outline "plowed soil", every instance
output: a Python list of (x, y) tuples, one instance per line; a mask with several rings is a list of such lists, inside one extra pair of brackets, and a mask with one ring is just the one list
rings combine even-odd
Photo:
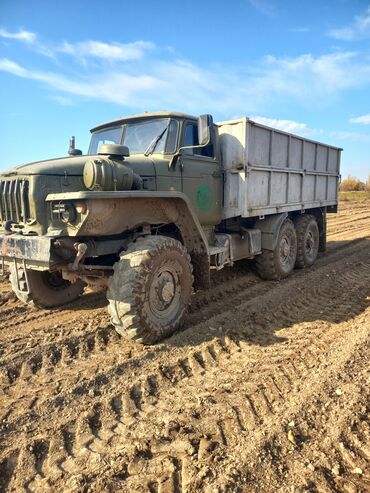
[(88, 293), (65, 309), (46, 311), (24, 306), (14, 298), (7, 280), (0, 281), (0, 492), (148, 492), (152, 493), (231, 492), (336, 492), (357, 493), (370, 491), (369, 365), (370, 331), (370, 202), (342, 205), (339, 214), (329, 216), (328, 248), (312, 268), (295, 272), (282, 282), (262, 281), (255, 275), (252, 262), (244, 262), (213, 275), (211, 291), (194, 295), (190, 314), (182, 332), (155, 346), (145, 347), (121, 340), (109, 323), (104, 295)]

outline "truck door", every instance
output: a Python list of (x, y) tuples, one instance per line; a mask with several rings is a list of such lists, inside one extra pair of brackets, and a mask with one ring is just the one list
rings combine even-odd
[[(218, 224), (221, 220), (222, 194), (222, 179), (220, 159), (218, 151), (216, 147), (215, 132), (213, 126), (211, 129), (211, 140), (208, 146), (202, 148), (188, 149), (183, 150), (179, 159), (179, 163), (182, 174), (182, 190), (190, 199), (194, 207), (201, 224), (204, 225), (213, 225)], [(185, 121), (182, 134), (182, 146), (189, 146), (198, 145), (198, 130), (197, 123), (192, 121)]]

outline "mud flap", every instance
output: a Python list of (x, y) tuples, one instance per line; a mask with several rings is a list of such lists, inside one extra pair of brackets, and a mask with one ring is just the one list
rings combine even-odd
[(257, 220), (255, 225), (255, 229), (261, 230), (261, 238), (262, 248), (264, 249), (273, 251), (276, 245), (277, 239), (282, 225), (285, 220), (289, 215), (285, 212), (286, 213), (275, 214), (268, 216), (264, 219)]
[(14, 273), (16, 284), (18, 291), (19, 291), (25, 294), (30, 294), (30, 290), (29, 286), (28, 277), (27, 271), (24, 258), (21, 262), (21, 269), (19, 269), (18, 261), (15, 257), (13, 260)]

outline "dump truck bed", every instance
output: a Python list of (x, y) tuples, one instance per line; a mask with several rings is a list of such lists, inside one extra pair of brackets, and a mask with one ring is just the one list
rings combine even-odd
[(246, 117), (240, 119), (221, 122), (217, 123), (219, 131), (222, 161), (224, 172), (224, 198), (223, 219), (237, 216), (253, 217), (325, 206), (336, 206), (338, 201), (338, 189), (341, 149), (256, 123)]

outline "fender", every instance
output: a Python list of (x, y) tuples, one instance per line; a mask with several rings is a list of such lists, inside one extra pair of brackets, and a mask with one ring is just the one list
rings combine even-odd
[(261, 230), (261, 243), (262, 249), (270, 250), (274, 250), (276, 246), (278, 236), (281, 227), (283, 223), (288, 216), (288, 213), (284, 212), (286, 213), (275, 214), (268, 216), (264, 219), (257, 220), (255, 224), (255, 228)]
[(186, 195), (180, 192), (162, 191), (138, 191), (91, 191), (50, 194), (46, 197), (46, 202), (86, 202), (86, 213), (81, 215), (81, 220), (76, 224), (67, 224), (65, 232), (67, 236), (98, 237), (114, 235), (118, 235), (125, 231), (134, 229), (142, 225), (165, 224), (175, 224), (180, 230), (183, 242), (191, 256), (194, 268), (195, 284), (197, 288), (209, 287), (209, 261), (208, 242), (191, 203)]

